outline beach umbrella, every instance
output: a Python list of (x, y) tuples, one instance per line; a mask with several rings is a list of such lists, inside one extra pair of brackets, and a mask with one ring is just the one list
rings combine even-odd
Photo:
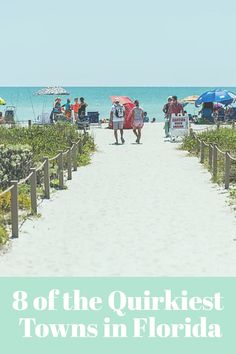
[(187, 103), (191, 104), (195, 104), (196, 100), (200, 97), (197, 95), (191, 95), (193, 96), (188, 96), (181, 100), (180, 102), (184, 104), (189, 104)]
[(197, 107), (198, 107), (203, 103), (207, 103), (211, 102), (222, 103), (223, 105), (227, 105), (232, 103), (236, 97), (236, 94), (230, 91), (220, 89), (216, 89), (214, 90), (205, 92), (196, 100), (195, 105)]
[(2, 98), (0, 96), (0, 105), (6, 105), (6, 101)]
[(118, 97), (119, 101), (122, 105), (129, 104), (133, 104), (133, 102), (129, 97), (125, 96), (112, 96), (110, 97), (113, 104)]
[(47, 87), (40, 90), (35, 93), (35, 94), (40, 96), (49, 95), (58, 95), (56, 96), (65, 95), (69, 95), (69, 91), (68, 93), (64, 88), (57, 86), (53, 87)]

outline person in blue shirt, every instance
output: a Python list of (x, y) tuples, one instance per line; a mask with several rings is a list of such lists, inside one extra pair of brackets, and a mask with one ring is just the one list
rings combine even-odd
[(65, 115), (69, 120), (71, 117), (71, 104), (70, 99), (67, 99), (67, 102), (63, 105), (61, 106), (64, 107), (65, 111)]

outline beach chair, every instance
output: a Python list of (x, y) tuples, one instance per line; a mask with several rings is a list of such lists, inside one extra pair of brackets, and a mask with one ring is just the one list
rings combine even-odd
[(15, 106), (7, 106), (5, 112), (4, 119), (6, 124), (15, 124), (15, 112), (16, 110)]
[(88, 112), (87, 115), (89, 122), (90, 127), (97, 127), (101, 128), (101, 123), (99, 119), (99, 112)]
[(83, 116), (85, 117), (80, 117), (77, 122), (77, 125), (79, 130), (83, 130), (85, 131), (90, 129), (90, 124), (88, 116)]

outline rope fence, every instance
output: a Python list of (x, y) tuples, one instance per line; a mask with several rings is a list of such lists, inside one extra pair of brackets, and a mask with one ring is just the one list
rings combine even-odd
[[(205, 164), (208, 168), (212, 175), (214, 180), (217, 180), (217, 178), (221, 178), (223, 181), (225, 189), (229, 189), (230, 183), (234, 180), (235, 183), (236, 173), (236, 157), (231, 155), (230, 151), (223, 151), (214, 143), (207, 143), (203, 140), (199, 138), (196, 131), (190, 130), (191, 136), (195, 139), (197, 143), (196, 152), (200, 159), (200, 164)], [(234, 129), (234, 124), (233, 127)]]
[[(39, 167), (30, 169), (30, 174), (25, 178), (19, 181), (11, 181), (11, 186), (7, 189), (0, 193), (0, 197), (2, 197), (8, 193), (10, 193), (10, 221), (12, 237), (17, 239), (19, 236), (19, 187), (25, 184), (29, 185), (31, 212), (32, 216), (37, 214), (39, 193), (37, 188), (41, 181), (42, 180), (43, 198), (46, 199), (50, 199), (51, 189), (51, 182), (57, 175), (58, 179), (58, 187), (60, 190), (64, 189), (66, 180), (72, 180), (72, 171), (77, 171), (78, 165), (78, 155), (82, 153), (82, 149), (86, 139), (85, 133), (77, 142), (73, 142), (71, 147), (70, 147), (65, 151), (60, 150), (57, 155), (51, 158), (44, 157), (42, 163)], [(53, 172), (51, 175), (51, 170), (55, 170), (56, 167), (57, 173)], [(43, 179), (38, 179), (39, 173)]]

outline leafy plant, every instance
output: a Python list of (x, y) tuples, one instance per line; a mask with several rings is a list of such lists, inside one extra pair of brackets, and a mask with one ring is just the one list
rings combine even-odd
[[(226, 128), (223, 128), (212, 130), (202, 132), (197, 135), (199, 139), (204, 141), (208, 144), (217, 144), (220, 150), (224, 151), (230, 151), (232, 156), (236, 156), (236, 130), (224, 127)], [(196, 156), (198, 153), (197, 145), (198, 147), (197, 140), (192, 136), (185, 137), (181, 146), (181, 149), (186, 150), (192, 154)], [(224, 179), (224, 167), (225, 169), (224, 155), (218, 153), (217, 168), (217, 176), (213, 181), (221, 185)], [(236, 182), (236, 162), (231, 162), (230, 182)], [(208, 148), (205, 148), (205, 158), (204, 165), (209, 169), (208, 160), (208, 152), (209, 152)]]
[(0, 146), (0, 167), (1, 165), (0, 174), (0, 188), (5, 189), (10, 185), (10, 180), (18, 180), (26, 177), (29, 173), (33, 163), (32, 159), (33, 155), (31, 150), (29, 146), (24, 145), (20, 146), (16, 145), (17, 146)]
[(0, 246), (5, 244), (7, 242), (8, 238), (8, 234), (6, 230), (3, 226), (0, 225)]

